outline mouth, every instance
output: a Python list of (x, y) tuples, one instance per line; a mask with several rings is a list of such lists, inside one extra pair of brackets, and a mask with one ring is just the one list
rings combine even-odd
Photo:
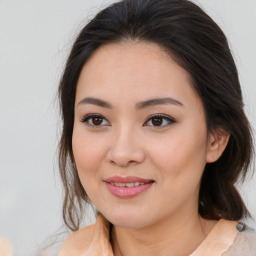
[(118, 183), (110, 182), (110, 184), (118, 187), (134, 187), (146, 184), (146, 183), (137, 182), (127, 183)]
[(155, 181), (153, 180), (145, 179), (138, 177), (131, 176), (125, 177), (115, 176), (109, 178), (103, 181), (106, 183), (106, 184), (109, 191), (115, 196), (121, 198), (131, 198), (145, 191), (151, 187)]

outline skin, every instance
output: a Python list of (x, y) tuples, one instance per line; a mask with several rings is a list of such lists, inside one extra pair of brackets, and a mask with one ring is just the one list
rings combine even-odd
[[(125, 41), (127, 42), (104, 45), (93, 54), (83, 67), (77, 84), (73, 138), (73, 152), (79, 175), (82, 184), (89, 197), (98, 210), (114, 225), (112, 232), (113, 250), (115, 255), (133, 256), (140, 255), (172, 255), (182, 256), (192, 253), (214, 226), (215, 222), (202, 219), (198, 213), (198, 199), (201, 177), (206, 163), (216, 161), (224, 150), (228, 141), (228, 135), (217, 131), (209, 134), (207, 130), (204, 109), (200, 98), (191, 85), (189, 74), (181, 67), (164, 51), (155, 43)], [(116, 197), (109, 191), (104, 180), (115, 175), (124, 177), (135, 176), (155, 181), (151, 187), (138, 195), (129, 199)], [(181, 103), (158, 104), (137, 109), (136, 104), (154, 98), (165, 98), (169, 97)], [(90, 103), (81, 102), (88, 96), (106, 101), (112, 108), (103, 107)], [(156, 114), (163, 114), (172, 120), (164, 118), (160, 119), (160, 124), (150, 117)], [(89, 114), (100, 114), (103, 118), (98, 120), (90, 118), (85, 121), (84, 117)]]

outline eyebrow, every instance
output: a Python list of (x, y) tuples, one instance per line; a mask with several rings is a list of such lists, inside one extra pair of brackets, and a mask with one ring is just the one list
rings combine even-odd
[[(144, 101), (136, 104), (136, 109), (139, 110), (144, 108), (151, 107), (157, 105), (173, 104), (174, 105), (183, 106), (183, 104), (179, 101), (169, 97), (164, 97), (166, 98), (155, 98)], [(77, 106), (78, 106), (82, 104), (91, 104), (106, 108), (113, 108), (113, 106), (109, 103), (103, 100), (96, 98), (91, 97), (87, 97), (78, 102)]]
[(113, 106), (109, 103), (103, 100), (96, 98), (91, 97), (87, 97), (85, 98), (80, 101), (79, 102), (77, 105), (78, 106), (82, 104), (91, 104), (106, 108), (113, 108)]
[(179, 101), (169, 97), (164, 97), (166, 98), (157, 98), (151, 99), (141, 102), (137, 103), (136, 105), (136, 109), (142, 109), (147, 107), (156, 106), (154, 105), (170, 104), (182, 106), (184, 105)]

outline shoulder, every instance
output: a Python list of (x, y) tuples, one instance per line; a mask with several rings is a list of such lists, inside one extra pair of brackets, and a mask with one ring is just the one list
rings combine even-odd
[(11, 256), (12, 254), (12, 247), (11, 243), (8, 239), (2, 238), (0, 238), (0, 256)]
[(83, 229), (74, 232), (68, 236), (61, 246), (58, 256), (68, 256), (73, 255), (71, 256), (81, 255), (81, 253), (85, 251), (90, 245), (94, 234), (94, 230), (95, 224), (82, 228)]
[(235, 239), (233, 244), (226, 253), (223, 254), (223, 256), (239, 256), (243, 255), (250, 256), (255, 256), (256, 254), (256, 231), (245, 225), (243, 229), (239, 231)]
[(110, 238), (109, 234), (110, 230), (110, 223), (99, 213), (96, 220), (95, 224), (88, 226), (69, 235), (62, 245), (59, 252), (58, 256), (79, 256), (83, 255), (84, 256), (109, 255), (113, 256), (112, 249), (110, 242)]

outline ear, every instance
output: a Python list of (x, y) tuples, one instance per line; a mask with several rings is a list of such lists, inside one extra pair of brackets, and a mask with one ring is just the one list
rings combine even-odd
[(217, 161), (222, 154), (225, 149), (227, 145), (229, 140), (230, 134), (226, 132), (222, 129), (221, 128), (217, 128), (216, 130), (210, 133), (209, 133), (207, 149), (206, 160), (207, 163), (211, 163)]

